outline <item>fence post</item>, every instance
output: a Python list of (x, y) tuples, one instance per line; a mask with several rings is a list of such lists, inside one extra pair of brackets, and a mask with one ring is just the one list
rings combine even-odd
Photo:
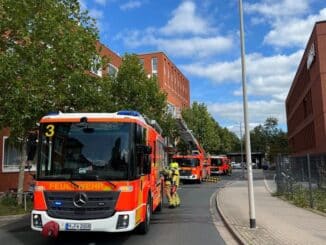
[(281, 193), (282, 191), (280, 187), (280, 177), (281, 179), (280, 172), (281, 172), (280, 169), (280, 157), (278, 153), (276, 160), (277, 158), (276, 163), (276, 179), (277, 193)]
[(301, 181), (304, 182), (305, 181), (304, 172), (304, 168), (305, 162), (304, 158), (302, 158), (300, 157), (299, 159), (301, 167)]
[(310, 161), (310, 156), (311, 155), (307, 154), (307, 160), (308, 168), (308, 172), (309, 188), (310, 203), (310, 207), (313, 208), (313, 199), (312, 192), (311, 177)]
[(24, 197), (24, 209), (26, 212), (27, 208), (27, 204), (26, 197), (26, 193), (25, 192), (23, 193)]

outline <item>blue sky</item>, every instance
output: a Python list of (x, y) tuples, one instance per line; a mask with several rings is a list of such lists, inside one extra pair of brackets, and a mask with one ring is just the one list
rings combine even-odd
[[(243, 120), (240, 49), (238, 0), (80, 0), (82, 7), (88, 10), (91, 16), (96, 18), (100, 34), (100, 41), (120, 55), (127, 53), (144, 53), (158, 51), (163, 51), (179, 68), (186, 75), (190, 82), (191, 102), (198, 101), (206, 104), (210, 113), (221, 125), (238, 133), (239, 123)], [(272, 116), (278, 118), (280, 127), (286, 131), (285, 99), (302, 56), (305, 47), (315, 22), (326, 19), (326, 0), (243, 0), (244, 10), (245, 34), (249, 122), (251, 127), (263, 123), (267, 117)]]

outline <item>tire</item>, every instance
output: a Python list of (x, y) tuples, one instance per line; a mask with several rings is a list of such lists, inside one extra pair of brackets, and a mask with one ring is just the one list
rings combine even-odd
[(137, 230), (139, 234), (144, 234), (148, 233), (148, 232), (150, 228), (150, 223), (152, 212), (152, 199), (150, 194), (149, 192), (146, 205), (146, 209), (145, 220), (138, 226), (138, 230)]
[(201, 184), (202, 182), (202, 177), (200, 177), (197, 181), (198, 184)]

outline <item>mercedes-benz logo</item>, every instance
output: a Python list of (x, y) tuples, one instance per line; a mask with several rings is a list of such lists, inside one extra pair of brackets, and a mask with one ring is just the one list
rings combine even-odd
[(87, 193), (78, 193), (74, 196), (73, 201), (74, 206), (79, 208), (83, 206), (87, 203), (88, 198), (86, 194)]

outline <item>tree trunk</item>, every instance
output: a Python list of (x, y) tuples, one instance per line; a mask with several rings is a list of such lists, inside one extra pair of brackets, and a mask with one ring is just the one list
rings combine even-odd
[(17, 195), (17, 203), (18, 205), (22, 205), (23, 203), (23, 198), (24, 186), (25, 168), (25, 161), (23, 159), (23, 153), (20, 161), (19, 174), (18, 180)]

